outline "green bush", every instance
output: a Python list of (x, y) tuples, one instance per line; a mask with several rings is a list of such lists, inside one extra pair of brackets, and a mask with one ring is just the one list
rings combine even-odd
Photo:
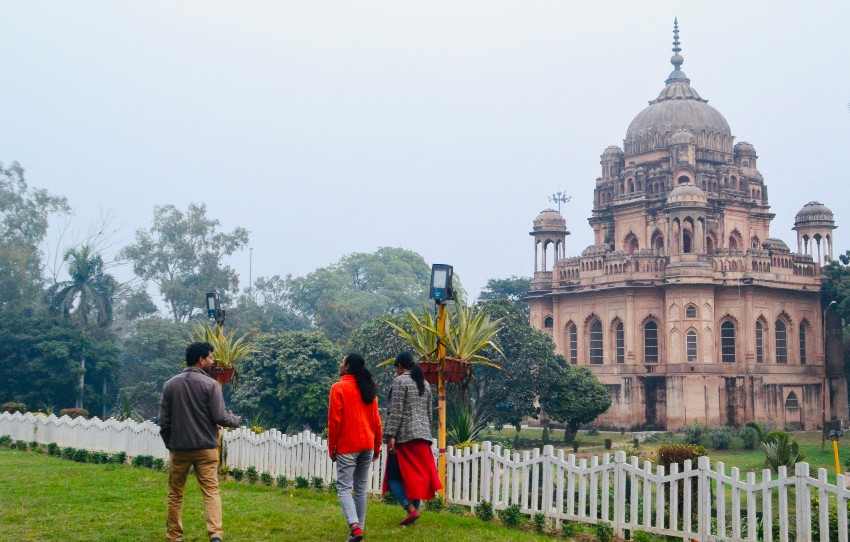
[(253, 466), (249, 466), (246, 470), (245, 475), (246, 479), (249, 484), (254, 484), (258, 481), (259, 475), (257, 469)]
[(237, 468), (233, 468), (232, 470), (231, 468), (230, 474), (233, 478), (234, 480), (238, 481), (242, 481), (245, 473), (245, 471), (241, 469)]
[(89, 417), (89, 413), (86, 409), (82, 408), (68, 408), (60, 410), (60, 416), (66, 416), (73, 419), (79, 417), (87, 419)]
[(307, 478), (301, 476), (297, 476), (295, 479), (295, 487), (298, 489), (307, 489), (309, 486), (309, 482)]
[(18, 450), (21, 451), (27, 451), (27, 445), (25, 441), (21, 440), (17, 440), (14, 445), (13, 448)]
[(446, 512), (455, 515), (462, 515), (465, 513), (464, 508), (460, 505), (452, 503), (446, 506)]
[(668, 473), (670, 465), (675, 463), (681, 465), (687, 460), (695, 461), (698, 457), (706, 455), (706, 449), (700, 446), (685, 444), (673, 444), (661, 446), (658, 450), (658, 464), (664, 466)]
[(313, 489), (321, 491), (323, 489), (324, 485), (324, 481), (322, 477), (317, 476), (312, 478), (311, 485)]
[(493, 510), (492, 503), (488, 501), (480, 501), (475, 507), (475, 515), (483, 521), (492, 521), (494, 515)]
[(610, 542), (613, 538), (613, 528), (610, 524), (606, 523), (597, 523), (594, 527), (596, 537), (599, 542)]
[(523, 522), (523, 515), (519, 504), (515, 503), (510, 505), (504, 510), (499, 513), (499, 517), (501, 521), (506, 527), (513, 528), (517, 527)]
[(0, 412), (6, 412), (13, 413), (18, 412), (23, 414), (27, 412), (27, 408), (24, 403), (16, 402), (8, 402), (0, 404)]
[(681, 430), (684, 434), (686, 443), (693, 445), (699, 445), (707, 429), (705, 425), (698, 421), (697, 421), (690, 424), (683, 426)]
[(612, 447), (612, 439), (608, 438), (604, 439), (604, 446), (606, 450), (610, 450)]
[(114, 454), (109, 457), (109, 463), (122, 465), (126, 463), (126, 452), (118, 452)]
[[(381, 500), (384, 504), (393, 505), (397, 504), (397, 500), (392, 492), (389, 491), (381, 495)], [(428, 503), (430, 501), (426, 501), (426, 508)]]
[(67, 447), (62, 450), (61, 457), (68, 460), (73, 460), (76, 450), (71, 447)]
[(287, 487), (288, 483), (286, 476), (280, 475), (279, 474), (276, 478), (276, 484), (278, 488), (283, 488)]
[(31, 452), (36, 452), (36, 453), (40, 451), (40, 444), (36, 441), (31, 441), (29, 444), (29, 448)]
[(709, 433), (709, 438), (712, 444), (712, 447), (717, 450), (724, 450), (729, 449), (732, 440), (733, 432), (731, 428), (723, 426), (719, 426), (711, 429)]
[(566, 538), (573, 538), (579, 531), (579, 526), (576, 522), (566, 521), (566, 520), (562, 522), (562, 535)]
[(161, 458), (153, 458), (150, 468), (154, 470), (160, 471), (164, 469), (165, 464), (164, 460)]
[[(57, 444), (55, 443), (50, 443), (47, 445), (47, 449), (48, 455), (52, 456), (56, 456), (60, 454), (59, 448)], [(1, 438), (0, 438), (1, 441), (3, 439)]]
[(134, 457), (131, 462), (132, 466), (137, 467), (141, 467), (153, 469), (155, 460), (153, 456), (145, 455), (140, 455)]
[(336, 493), (337, 491), (337, 481), (335, 480), (331, 480), (328, 484), (328, 491), (332, 493)]
[(260, 475), (260, 480), (262, 484), (268, 487), (270, 487), (274, 481), (272, 476), (270, 473), (266, 472), (262, 472)]
[(758, 432), (754, 428), (749, 426), (746, 426), (740, 430), (740, 436), (743, 442), (744, 449), (751, 450), (755, 449), (760, 443)]
[(632, 533), (632, 540), (635, 542), (652, 542), (653, 538), (651, 535), (643, 531), (636, 531)]
[(109, 457), (107, 453), (103, 452), (92, 452), (89, 456), (89, 462), (97, 464), (105, 464), (109, 462)]
[(1, 436), (0, 437), (0, 447), (11, 447), (12, 441), (11, 437), (8, 435), (3, 435)]
[(425, 510), (438, 512), (444, 509), (445, 503), (443, 499), (438, 496), (433, 497), (435, 498), (425, 501)]
[(532, 520), (534, 531), (538, 533), (543, 533), (547, 523), (546, 515), (541, 512), (539, 512), (533, 515)]
[(83, 463), (88, 462), (89, 454), (88, 450), (81, 449), (77, 449), (74, 454), (73, 459), (76, 462)]
[(586, 428), (588, 437), (589, 436), (595, 436), (599, 434), (599, 429), (595, 426), (590, 425)]

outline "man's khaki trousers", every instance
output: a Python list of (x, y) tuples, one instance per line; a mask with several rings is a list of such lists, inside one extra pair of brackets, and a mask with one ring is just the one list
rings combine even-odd
[(198, 481), (205, 505), (206, 524), (209, 538), (216, 537), (223, 538), (222, 523), (222, 507), (218, 484), (218, 449), (204, 449), (184, 451), (170, 451), (168, 490), (168, 501), (166, 522), (167, 526), (167, 538), (169, 542), (178, 542), (182, 540), (183, 534), (182, 513), (184, 489), (190, 467), (194, 467), (194, 472)]

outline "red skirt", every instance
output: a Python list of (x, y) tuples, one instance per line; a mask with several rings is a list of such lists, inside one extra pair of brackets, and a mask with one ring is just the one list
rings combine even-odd
[[(407, 498), (411, 500), (433, 500), (435, 492), (442, 488), (431, 448), (431, 443), (423, 440), (416, 440), (396, 445), (396, 457), (398, 465), (398, 470)], [(390, 468), (389, 463), (393, 458), (389, 458), (382, 486), (383, 493), (389, 492), (388, 479), (394, 469)]]

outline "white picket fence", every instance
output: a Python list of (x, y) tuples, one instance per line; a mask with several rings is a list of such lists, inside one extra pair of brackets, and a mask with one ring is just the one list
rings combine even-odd
[[(768, 470), (747, 473), (743, 478), (738, 468), (728, 469), (719, 461), (712, 467), (708, 457), (699, 458), (697, 464), (672, 465), (670, 471), (634, 457), (627, 459), (625, 452), (580, 459), (549, 446), (531, 451), (513, 452), (487, 442), (460, 450), (448, 448), (446, 502), (472, 507), (482, 501), (489, 501), (497, 511), (517, 503), (525, 514), (543, 513), (552, 522), (610, 523), (618, 535), (638, 531), (700, 541), (848, 542), (849, 475), (838, 475), (836, 486), (828, 483), (826, 470), (820, 468), (814, 478), (807, 463), (798, 463), (791, 474), (783, 469), (775, 476)], [(130, 457), (142, 454), (168, 459), (156, 425), (149, 422), (140, 423), (46, 417), (41, 415), (0, 413), (0, 435), (9, 435), (14, 439), (114, 453), (124, 450)], [(309, 432), (288, 436), (273, 429), (257, 435), (245, 427), (224, 432), (227, 466), (244, 469), (251, 466), (276, 476), (335, 479), (333, 464), (328, 458), (326, 441)], [(379, 494), (385, 461), (383, 452), (369, 479), (369, 492)]]

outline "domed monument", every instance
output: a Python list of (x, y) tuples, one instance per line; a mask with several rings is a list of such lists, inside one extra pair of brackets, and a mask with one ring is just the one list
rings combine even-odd
[(557, 210), (546, 209), (534, 220), (535, 272), (528, 298), (532, 325), (550, 334), (567, 363), (588, 366), (613, 394), (613, 404), (598, 422), (608, 427), (676, 429), (695, 420), (710, 425), (740, 426), (751, 420), (772, 419), (784, 427), (814, 429), (821, 426), (824, 416), (846, 420), (848, 409), (839, 318), (820, 305), (821, 265), (832, 257), (835, 224), (832, 212), (821, 203), (810, 202), (796, 215), (797, 253), (793, 253), (783, 241), (769, 237), (771, 219), (767, 188), (757, 168), (757, 153), (751, 143), (735, 142), (728, 121), (696, 91), (683, 71), (677, 20), (674, 24), (673, 68), (660, 94), (629, 123), (622, 148), (610, 145), (601, 156), (602, 176), (596, 179), (591, 224), (595, 241), (577, 257), (566, 257), (566, 222)]

